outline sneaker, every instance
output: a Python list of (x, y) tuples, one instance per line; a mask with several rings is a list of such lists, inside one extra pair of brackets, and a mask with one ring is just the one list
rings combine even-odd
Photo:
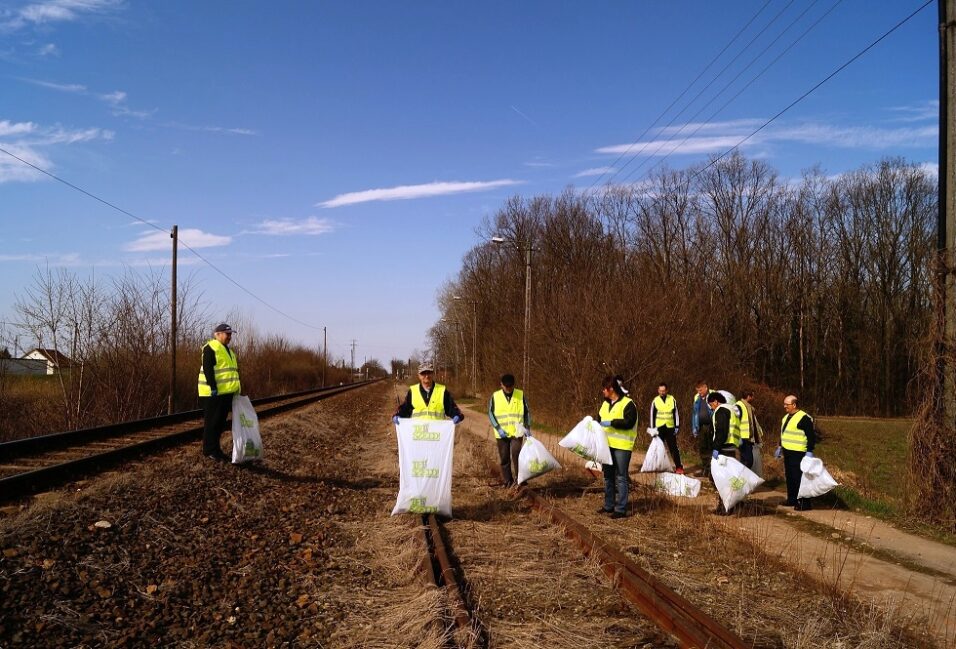
[(205, 457), (214, 461), (223, 462), (227, 461), (227, 457), (222, 453), (209, 453)]
[(682, 467), (678, 467), (675, 469), (675, 473), (679, 475), (684, 475), (684, 471)]
[(610, 518), (615, 519), (619, 519), (624, 518), (628, 515), (627, 514), (623, 512), (614, 511), (613, 513), (612, 511)]
[(596, 513), (605, 514), (610, 514), (614, 511), (612, 510), (607, 510), (602, 507), (597, 510), (596, 509)]

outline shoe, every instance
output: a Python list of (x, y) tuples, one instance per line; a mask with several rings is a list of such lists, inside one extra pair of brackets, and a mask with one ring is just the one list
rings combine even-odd
[(627, 513), (615, 511), (611, 513), (610, 518), (615, 519), (619, 519), (627, 517)]
[(216, 461), (221, 462), (225, 462), (229, 460), (226, 455), (222, 453), (211, 453), (206, 455), (207, 458)]
[(614, 511), (605, 509), (603, 507), (596, 510), (597, 513), (606, 514), (610, 514)]
[(678, 467), (675, 469), (675, 473), (679, 475), (684, 475), (684, 471), (682, 467)]
[(788, 500), (783, 503), (783, 506), (790, 507), (795, 507), (797, 504), (797, 502)]
[(812, 510), (812, 505), (808, 502), (798, 502), (794, 507), (794, 511), (807, 511)]

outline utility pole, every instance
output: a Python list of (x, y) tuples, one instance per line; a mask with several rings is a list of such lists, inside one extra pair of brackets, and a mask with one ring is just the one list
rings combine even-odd
[(323, 325), (323, 360), (322, 383), (322, 387), (326, 387), (326, 371), (328, 366), (327, 343), (327, 327)]
[(528, 343), (530, 327), (531, 307), (531, 272), (532, 246), (529, 241), (525, 250), (526, 254), (525, 310), (524, 325), (523, 364), (522, 389), (526, 395), (529, 391), (529, 352)]
[(174, 414), (176, 406), (176, 367), (177, 345), (177, 264), (178, 242), (178, 225), (174, 225), (170, 234), (172, 241), (171, 293), (170, 352), (170, 378), (168, 408), (168, 414)]
[(956, 172), (956, 94), (953, 85), (956, 81), (956, 0), (939, 0), (940, 77), (939, 96), (939, 148), (938, 249), (940, 260), (940, 273), (939, 284), (943, 303), (939, 311), (942, 322), (939, 329), (943, 337), (940, 362), (943, 427), (950, 436), (956, 421), (956, 368), (953, 361), (953, 346), (956, 339), (956, 276), (954, 270), (953, 238), (956, 233)]
[(350, 377), (349, 383), (352, 383), (354, 379), (355, 361), (355, 356), (356, 340), (352, 338), (351, 345), (351, 356)]

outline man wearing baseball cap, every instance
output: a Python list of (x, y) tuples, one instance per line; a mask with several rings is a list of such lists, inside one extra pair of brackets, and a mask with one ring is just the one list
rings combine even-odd
[(198, 392), (200, 405), (204, 413), (203, 455), (215, 461), (228, 461), (228, 457), (223, 453), (220, 443), (221, 433), (226, 427), (227, 417), (232, 408), (233, 397), (240, 392), (240, 381), (236, 355), (228, 346), (234, 331), (229, 324), (221, 323), (214, 328), (214, 338), (208, 341), (202, 348), (202, 362), (198, 379)]
[(404, 401), (399, 407), (393, 416), (394, 423), (398, 424), (399, 418), (420, 418), (441, 420), (448, 416), (456, 424), (463, 420), (463, 415), (450, 393), (445, 386), (434, 382), (434, 368), (432, 362), (424, 361), (418, 367), (419, 384), (410, 386)]

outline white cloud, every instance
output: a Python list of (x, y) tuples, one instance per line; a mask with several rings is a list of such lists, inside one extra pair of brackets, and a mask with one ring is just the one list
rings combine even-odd
[(605, 174), (614, 172), (616, 168), (604, 166), (606, 167), (601, 167), (586, 169), (574, 175), (574, 177), (585, 177), (600, 176)]
[(58, 91), (92, 97), (109, 105), (114, 116), (128, 116), (143, 119), (152, 115), (154, 111), (142, 111), (130, 109), (126, 104), (127, 92), (120, 90), (116, 90), (106, 93), (95, 92), (81, 84), (65, 84), (29, 78), (20, 78), (22, 81), (45, 88)]
[(246, 128), (224, 127), (219, 126), (199, 125), (192, 125), (175, 122), (168, 122), (163, 126), (191, 131), (219, 133), (234, 135), (255, 136), (260, 135), (257, 131)]
[(99, 94), (98, 97), (102, 100), (106, 102), (115, 106), (125, 101), (127, 96), (126, 92), (117, 90), (110, 93), (103, 94)]
[(389, 188), (373, 189), (342, 194), (338, 195), (327, 201), (316, 203), (317, 207), (331, 208), (367, 202), (379, 201), (405, 200), (471, 192), (484, 191), (500, 187), (518, 185), (524, 182), (508, 179), (477, 182), (461, 182), (457, 181), (443, 182), (434, 182), (425, 184), (400, 186)]
[(919, 164), (919, 168), (931, 178), (938, 179), (939, 175), (939, 164), (936, 162), (926, 162)]
[(0, 28), (8, 30), (17, 30), (31, 25), (35, 25), (60, 22), (71, 22), (79, 20), (84, 17), (107, 13), (122, 6), (124, 0), (48, 0), (29, 4), (17, 10), (9, 11), (0, 14)]
[(31, 133), (36, 129), (36, 125), (32, 122), (27, 122), (13, 123), (7, 120), (2, 120), (0, 123), (0, 137), (6, 137), (19, 135), (23, 135)]
[(329, 219), (321, 219), (311, 216), (305, 219), (297, 221), (292, 219), (267, 219), (258, 224), (253, 233), (258, 234), (278, 236), (301, 235), (321, 235), (334, 231), (336, 223)]
[(42, 46), (41, 46), (37, 53), (40, 56), (59, 56), (60, 54), (59, 48), (53, 43), (48, 43)]
[(900, 115), (896, 119), (899, 121), (909, 122), (931, 120), (938, 120), (939, 116), (939, 100), (929, 100), (924, 102), (908, 106), (899, 106), (890, 108), (891, 111)]
[(79, 84), (64, 84), (34, 79), (24, 78), (23, 80), (38, 86), (58, 91), (71, 93), (84, 94), (87, 92), (87, 88), (83, 85)]
[(537, 161), (530, 161), (528, 162), (524, 162), (523, 165), (528, 167), (539, 168), (554, 167), (555, 165), (554, 163)]
[[(161, 250), (171, 250), (170, 234), (165, 231), (151, 231), (143, 234), (137, 239), (125, 245), (123, 249), (130, 252), (149, 252)], [(180, 241), (192, 248), (203, 248), (224, 246), (231, 243), (232, 237), (228, 236), (211, 234), (198, 229), (181, 229), (178, 234)]]
[[(44, 178), (43, 174), (14, 158), (4, 154), (0, 153), (0, 183), (11, 182), (34, 182)], [(4, 149), (26, 162), (40, 168), (49, 169), (52, 165), (51, 161), (42, 154), (29, 146), (0, 142)]]

